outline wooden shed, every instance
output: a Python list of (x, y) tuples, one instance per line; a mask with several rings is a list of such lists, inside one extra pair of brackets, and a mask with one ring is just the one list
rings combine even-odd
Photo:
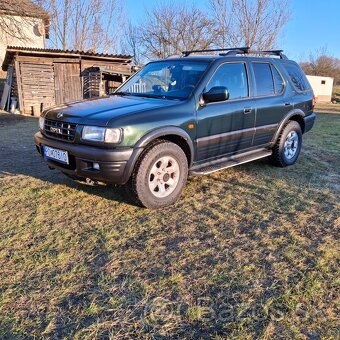
[(1, 102), (5, 104), (7, 110), (16, 105), (21, 113), (39, 115), (41, 111), (47, 107), (86, 98), (90, 98), (109, 94), (132, 74), (131, 56), (124, 55), (102, 54), (89, 52), (64, 50), (29, 48), (8, 46), (2, 68), (7, 73), (8, 95), (4, 94)]

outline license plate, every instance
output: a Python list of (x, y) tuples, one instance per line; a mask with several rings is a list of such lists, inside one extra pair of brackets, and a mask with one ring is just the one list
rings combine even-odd
[(49, 159), (52, 159), (65, 164), (69, 164), (68, 152), (63, 150), (57, 149), (47, 146), (43, 146), (44, 154), (45, 157)]

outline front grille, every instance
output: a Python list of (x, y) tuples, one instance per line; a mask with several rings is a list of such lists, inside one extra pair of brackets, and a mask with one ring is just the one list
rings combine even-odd
[(76, 128), (76, 124), (71, 124), (69, 123), (45, 119), (45, 124), (44, 131), (46, 135), (54, 138), (57, 139), (68, 141), (73, 141), (75, 137)]

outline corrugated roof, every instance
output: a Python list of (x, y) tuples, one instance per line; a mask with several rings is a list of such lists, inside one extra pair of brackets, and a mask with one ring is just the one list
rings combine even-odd
[(11, 46), (7, 46), (7, 51), (17, 51), (45, 53), (56, 54), (63, 54), (84, 55), (89, 56), (106, 57), (113, 58), (126, 59), (130, 59), (133, 57), (129, 55), (117, 54), (112, 54), (98, 53), (90, 51), (71, 50), (53, 49), (39, 48), (31, 47)]
[(47, 49), (27, 47), (11, 46), (7, 46), (6, 54), (1, 68), (5, 71), (8, 69), (8, 65), (11, 63), (13, 58), (15, 54), (27, 55), (32, 56), (36, 55), (45, 56), (54, 56), (77, 57), (81, 57), (101, 59), (105, 59), (115, 61), (130, 63), (132, 60), (132, 56), (120, 54), (113, 54), (97, 53), (90, 51), (69, 50), (55, 49)]

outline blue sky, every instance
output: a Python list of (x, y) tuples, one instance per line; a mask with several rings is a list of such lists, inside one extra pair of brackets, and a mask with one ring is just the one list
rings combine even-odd
[[(279, 40), (278, 47), (284, 49), (289, 58), (299, 61), (307, 59), (310, 53), (321, 48), (326, 48), (328, 53), (333, 56), (340, 58), (340, 0), (291, 0), (291, 18)], [(134, 22), (142, 22), (145, 17), (145, 8), (152, 8), (155, 4), (163, 2), (161, 0), (126, 0), (125, 5), (127, 16)], [(210, 0), (196, 0), (195, 3), (202, 7), (206, 6)], [(180, 3), (186, 2), (191, 3), (191, 0), (171, 0)]]

